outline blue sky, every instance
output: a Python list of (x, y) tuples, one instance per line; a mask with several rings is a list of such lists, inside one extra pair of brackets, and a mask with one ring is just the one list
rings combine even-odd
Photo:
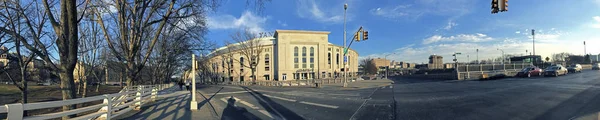
[(397, 61), (404, 61), (420, 63), (427, 62), (427, 57), (432, 54), (443, 55), (445, 62), (451, 62), (452, 52), (463, 52), (458, 61), (466, 61), (468, 54), (471, 61), (476, 59), (476, 49), (479, 49), (479, 58), (484, 59), (501, 56), (501, 52), (496, 49), (503, 49), (506, 54), (520, 55), (532, 50), (531, 29), (536, 29), (536, 54), (546, 57), (553, 53), (566, 52), (577, 54), (583, 54), (583, 41), (587, 42), (587, 53), (600, 54), (600, 0), (580, 0), (576, 1), (562, 0), (509, 0), (509, 11), (497, 14), (490, 14), (490, 0), (338, 0), (275, 0), (266, 4), (266, 8), (261, 12), (257, 12), (251, 7), (247, 7), (245, 1), (238, 1), (230, 0), (222, 2), (222, 6), (215, 12), (209, 14), (208, 23), (210, 33), (205, 37), (221, 45), (229, 39), (228, 35), (232, 32), (243, 28), (247, 28), (255, 32), (271, 32), (280, 29), (331, 31), (329, 42), (336, 44), (342, 44), (343, 34), (343, 3), (349, 4), (347, 12), (347, 27), (349, 36), (361, 26), (369, 32), (369, 40), (353, 44), (351, 48), (357, 50), (361, 58), (372, 57), (383, 57), (389, 54), (387, 58)]

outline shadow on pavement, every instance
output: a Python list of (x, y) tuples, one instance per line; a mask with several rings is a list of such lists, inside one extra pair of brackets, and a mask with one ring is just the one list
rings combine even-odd
[[(303, 120), (305, 119), (294, 112), (285, 107), (280, 104), (279, 104), (267, 97), (262, 95), (261, 93), (257, 92), (252, 89), (245, 86), (240, 86), (250, 93), (258, 102), (259, 100), (259, 104), (266, 110), (275, 118), (272, 119), (280, 119), (299, 120)], [(279, 118), (277, 117), (278, 115), (279, 117)]]
[[(549, 120), (558, 119), (562, 120), (567, 119), (573, 119), (590, 115), (594, 115), (600, 111), (600, 97), (600, 89), (593, 87), (591, 87), (575, 95), (564, 101), (535, 118), (535, 119), (540, 120)], [(596, 85), (600, 82), (590, 83), (590, 84)], [(599, 119), (596, 116), (595, 119)]]
[(216, 115), (214, 116), (219, 116), (214, 107), (212, 103), (210, 103), (210, 99), (211, 101), (213, 97), (217, 95), (217, 93), (219, 93), (223, 88), (222, 86), (218, 91), (213, 94), (210, 98), (206, 98), (205, 95), (200, 92), (197, 92), (198, 94), (204, 98), (204, 100), (198, 104), (198, 109), (200, 109), (207, 103), (209, 104), (213, 112), (212, 114)]
[(235, 106), (235, 104), (236, 100), (232, 97), (227, 100), (227, 106), (223, 111), (223, 115), (221, 116), (221, 120), (257, 120), (261, 118), (259, 118), (246, 110), (246, 108), (240, 107)]
[[(152, 119), (174, 119), (172, 120), (179, 119), (192, 119), (191, 112), (189, 109), (178, 109), (181, 107), (185, 107), (190, 105), (190, 95), (184, 95), (186, 96), (174, 97), (160, 100), (150, 105), (142, 107), (140, 111), (139, 111), (135, 114), (131, 116), (126, 118), (127, 119), (145, 120)], [(156, 111), (160, 111), (161, 112), (156, 112)]]

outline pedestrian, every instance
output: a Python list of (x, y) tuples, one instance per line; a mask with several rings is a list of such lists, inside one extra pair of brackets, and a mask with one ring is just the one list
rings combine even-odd
[(190, 82), (186, 82), (186, 88), (189, 92), (190, 90)]
[(181, 81), (180, 80), (177, 84), (179, 85), (180, 90), (183, 90), (183, 82)]

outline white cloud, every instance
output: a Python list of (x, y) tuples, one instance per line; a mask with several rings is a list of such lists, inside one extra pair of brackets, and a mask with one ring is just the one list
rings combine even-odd
[[(461, 62), (468, 61), (473, 61), (479, 58), (479, 60), (484, 60), (501, 57), (502, 52), (496, 49), (503, 49), (506, 55), (512, 55), (516, 56), (525, 55), (527, 50), (528, 52), (532, 52), (532, 45), (530, 41), (526, 41), (512, 39), (492, 44), (472, 43), (439, 44), (434, 45), (414, 46), (407, 46), (399, 48), (392, 52), (377, 54), (366, 55), (363, 59), (369, 57), (374, 58), (383, 57), (391, 53), (397, 53), (387, 57), (388, 59), (396, 61), (402, 61), (414, 63), (427, 63), (429, 55), (439, 55), (444, 57), (443, 59), (445, 63), (451, 63), (453, 58), (452, 54), (455, 52), (459, 52), (463, 53), (456, 58)], [(567, 52), (577, 54), (582, 54), (583, 50), (579, 47), (564, 47), (567, 46), (582, 46), (582, 43), (578, 42), (567, 42), (545, 43), (536, 43), (536, 55), (540, 55), (544, 58), (554, 53)], [(600, 50), (593, 50), (588, 48), (588, 52), (597, 54)], [(594, 41), (585, 41), (589, 44), (596, 43), (600, 43), (599, 39)], [(479, 48), (479, 52), (475, 51)]]
[[(600, 16), (594, 16), (593, 18), (595, 22), (593, 23), (592, 23), (591, 27), (596, 28), (600, 28)], [(600, 1), (600, 0), (596, 0), (599, 1)]]
[[(338, 9), (333, 9), (333, 7), (320, 6), (315, 0), (299, 0), (297, 6), (297, 14), (302, 18), (307, 18), (318, 21), (318, 22), (329, 23), (342, 23), (344, 18), (343, 14), (344, 10), (339, 7), (334, 7)], [(330, 8), (328, 9), (323, 9), (325, 8)], [(343, 5), (338, 5), (341, 6)]]
[(517, 31), (514, 33), (519, 34), (521, 33), (521, 31)]
[(285, 22), (279, 21), (278, 19), (277, 23), (282, 26), (285, 27), (289, 25)]
[(386, 6), (374, 8), (369, 11), (372, 15), (381, 16), (387, 18), (391, 18), (391, 19), (403, 17), (410, 18), (417, 18), (423, 15), (431, 15), (454, 16), (460, 16), (470, 12), (475, 4), (472, 0), (418, 0), (413, 3), (407, 4), (403, 4), (390, 6)]
[(210, 16), (207, 18), (207, 22), (209, 29), (236, 29), (245, 28), (249, 30), (254, 33), (257, 33), (265, 31), (264, 26), (268, 18), (264, 17), (258, 16), (249, 11), (246, 11), (242, 13), (242, 15), (238, 18), (237, 18), (231, 15)]
[(405, 11), (402, 10), (408, 8), (412, 5), (397, 5), (399, 6), (389, 7), (371, 9), (370, 12), (371, 14), (385, 17), (390, 18), (395, 18), (409, 15), (410, 14)]
[(458, 25), (458, 24), (452, 21), (449, 21), (445, 27), (444, 28), (445, 30), (449, 30)]
[(430, 37), (423, 40), (422, 44), (429, 44), (439, 42), (479, 42), (492, 40), (492, 38), (484, 34), (478, 33), (474, 34), (461, 34), (454, 36), (449, 36), (445, 37), (440, 35), (435, 35)]

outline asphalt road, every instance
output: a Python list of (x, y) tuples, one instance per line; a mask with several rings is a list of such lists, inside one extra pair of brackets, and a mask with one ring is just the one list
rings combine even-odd
[[(357, 89), (348, 90), (321, 88), (299, 88), (255, 87), (229, 86), (205, 86), (198, 89), (203, 94), (211, 99), (211, 103), (214, 109), (211, 108), (215, 115), (222, 119), (240, 120), (263, 119), (286, 119), (290, 120), (307, 119), (323, 120), (354, 119), (360, 119), (371, 114), (362, 114), (370, 111), (365, 111), (368, 107), (371, 97), (379, 88)], [(387, 114), (389, 119), (393, 119), (393, 107), (387, 104)], [(389, 97), (387, 102), (393, 104), (393, 99)], [(201, 103), (201, 107), (208, 107)], [(391, 87), (386, 88), (392, 91)], [(201, 101), (204, 99), (198, 99)]]
[(600, 113), (600, 71), (585, 70), (581, 73), (574, 73), (563, 76), (553, 77), (511, 78), (489, 81), (430, 81), (408, 80), (404, 79), (394, 80), (397, 84), (394, 84), (394, 96), (396, 103), (396, 119), (475, 119), (496, 120), (517, 119), (562, 120), (579, 118), (585, 115)]
[(237, 120), (252, 119), (286, 119), (290, 120), (303, 119), (336, 120), (357, 119), (361, 120), (414, 119), (445, 119), (503, 120), (507, 119), (528, 120), (532, 119), (551, 120), (579, 119), (583, 117), (597, 119), (600, 111), (600, 71), (585, 70), (581, 73), (574, 73), (563, 76), (555, 77), (507, 78), (498, 80), (482, 81), (438, 81), (426, 80), (394, 79), (395, 84), (388, 86), (374, 88), (362, 89), (304, 88), (251, 87), (231, 86), (202, 86), (199, 90), (206, 96), (211, 97), (212, 110), (219, 119), (233, 119)]

